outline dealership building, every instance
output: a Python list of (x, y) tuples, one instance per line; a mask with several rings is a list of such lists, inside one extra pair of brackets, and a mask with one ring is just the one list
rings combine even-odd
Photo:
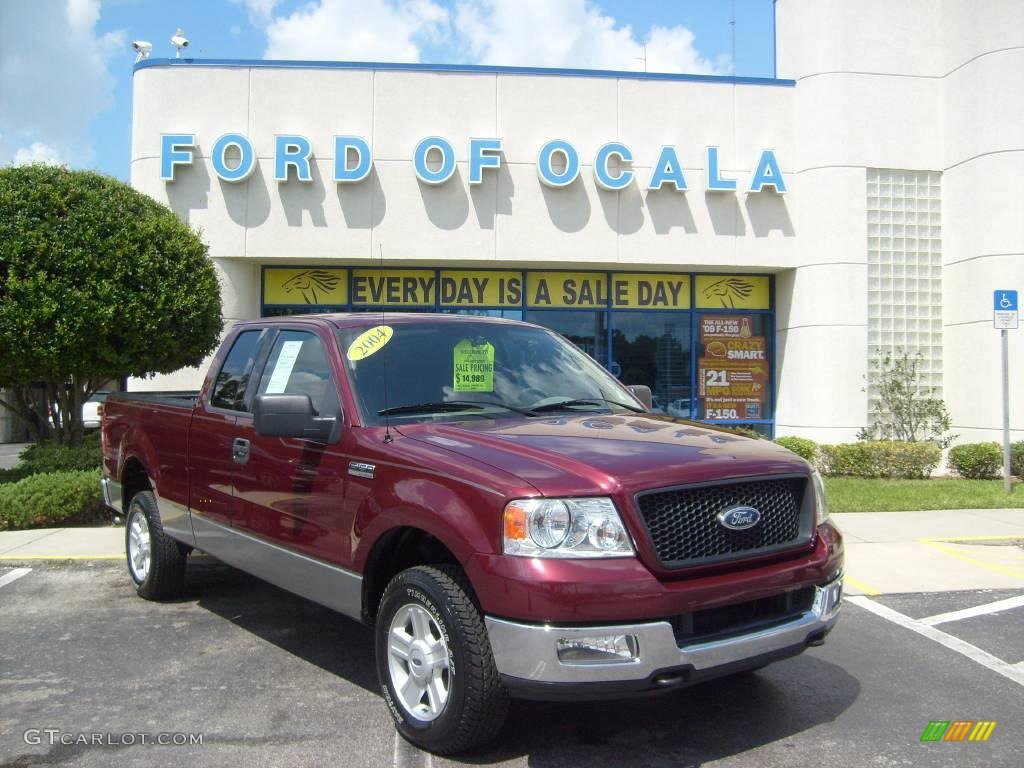
[[(562, 332), (625, 382), (650, 385), (659, 409), (675, 416), (752, 426), (768, 435), (798, 434), (823, 442), (851, 441), (868, 420), (875, 363), (889, 350), (921, 351), (925, 381), (945, 398), (961, 441), (1000, 439), (1000, 333), (992, 328), (993, 291), (1024, 288), (1024, 4), (1013, 0), (865, 0), (777, 0), (775, 79), (517, 68), (273, 61), (144, 60), (134, 70), (131, 182), (201, 230), (220, 275), (226, 321), (310, 312), (390, 310), (460, 312), (524, 319)], [(132, 388), (196, 388), (203, 372), (191, 370), (131, 384)], [(1010, 330), (1010, 381), (1024, 379), (1024, 330)], [(1024, 389), (1011, 384), (1013, 439), (1024, 439)]]

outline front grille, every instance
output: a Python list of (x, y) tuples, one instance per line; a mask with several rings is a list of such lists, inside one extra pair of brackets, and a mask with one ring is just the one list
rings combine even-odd
[(815, 587), (809, 587), (756, 600), (727, 606), (700, 610), (670, 619), (676, 641), (679, 646), (761, 630), (790, 621), (811, 610), (814, 598)]
[[(714, 484), (652, 491), (639, 494), (636, 499), (639, 510), (661, 564), (668, 569), (732, 560), (794, 547), (811, 540), (813, 505), (805, 502), (806, 479), (801, 477)], [(749, 506), (759, 510), (761, 517), (757, 524), (746, 530), (729, 530), (716, 519), (719, 513), (737, 506)]]

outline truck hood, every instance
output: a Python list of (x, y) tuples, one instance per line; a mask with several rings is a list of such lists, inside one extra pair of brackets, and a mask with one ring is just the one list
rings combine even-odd
[(712, 480), (779, 474), (808, 474), (808, 464), (794, 454), (766, 440), (750, 439), (665, 416), (641, 414), (625, 416), (572, 414), (540, 419), (467, 419), (463, 421), (402, 426), (403, 435), (497, 467), (533, 485), (544, 495), (603, 495)]

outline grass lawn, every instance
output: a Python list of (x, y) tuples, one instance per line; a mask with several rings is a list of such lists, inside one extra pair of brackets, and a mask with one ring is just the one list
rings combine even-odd
[(830, 510), (834, 512), (899, 511), (922, 510), (985, 508), (1024, 508), (1024, 484), (1015, 484), (1011, 495), (1005, 494), (1002, 480), (933, 479), (928, 480), (872, 479), (844, 477), (826, 477), (825, 481)]

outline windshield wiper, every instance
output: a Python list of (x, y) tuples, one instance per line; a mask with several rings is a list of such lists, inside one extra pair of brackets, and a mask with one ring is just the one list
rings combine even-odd
[(475, 404), (470, 404), (454, 402), (435, 402), (431, 403), (409, 404), (386, 408), (377, 411), (377, 415), (388, 415), (418, 413), (454, 412), (468, 410), (482, 410), (482, 407)]
[(456, 412), (470, 410), (482, 410), (487, 406), (493, 406), (498, 407), (527, 416), (535, 415), (532, 411), (520, 408), (496, 401), (440, 401), (431, 403), (411, 404), (391, 407), (377, 411), (378, 415), (388, 415), (422, 413), (437, 413)]
[(531, 410), (535, 413), (579, 406), (599, 406), (603, 404), (615, 405), (637, 413), (645, 413), (643, 408), (633, 405), (603, 398), (584, 398), (580, 399), (572, 398), (565, 399), (533, 407)]

